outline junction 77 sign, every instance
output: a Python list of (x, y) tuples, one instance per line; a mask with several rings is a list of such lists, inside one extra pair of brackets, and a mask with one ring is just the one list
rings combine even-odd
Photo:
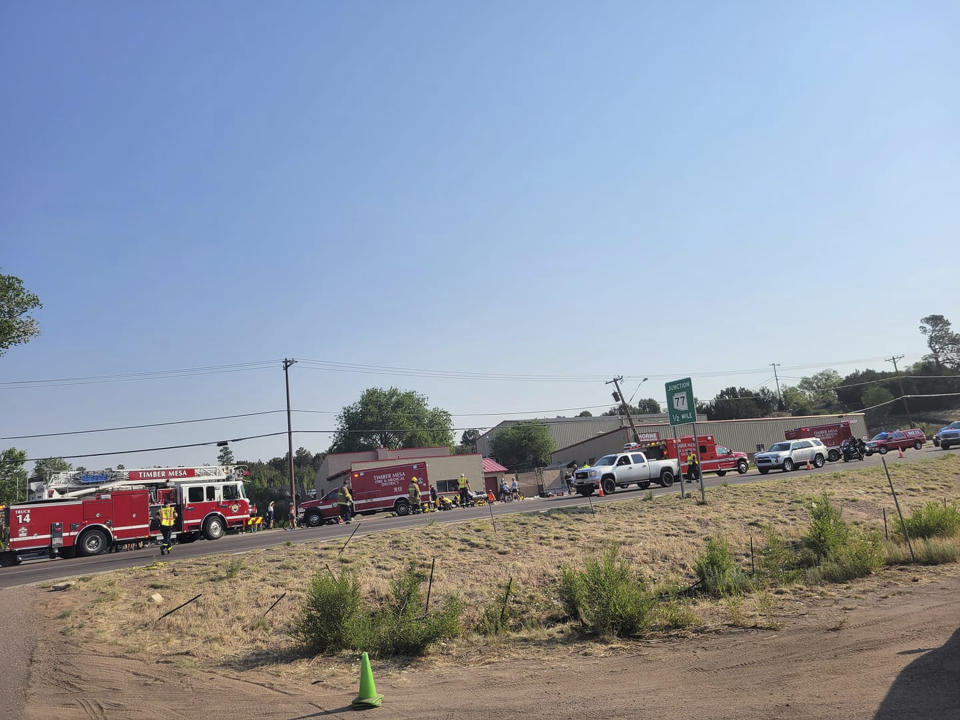
[(690, 378), (679, 379), (665, 384), (669, 418), (670, 425), (696, 423), (696, 411), (692, 387), (692, 382)]

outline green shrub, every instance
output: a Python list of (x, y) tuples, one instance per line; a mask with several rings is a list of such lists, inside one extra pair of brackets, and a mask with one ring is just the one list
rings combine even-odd
[[(957, 562), (960, 558), (960, 547), (954, 541), (933, 539), (921, 539), (912, 541), (917, 562), (924, 565), (933, 565)], [(886, 563), (890, 565), (907, 564), (912, 562), (908, 547), (904, 544), (897, 543), (892, 541), (885, 541)]]
[[(956, 507), (943, 505), (934, 501), (930, 501), (920, 508), (915, 509), (905, 521), (910, 538), (954, 537), (960, 532), (960, 514)], [(903, 538), (902, 527), (899, 523), (895, 523), (894, 533), (896, 537)]]
[(766, 543), (756, 551), (756, 557), (759, 576), (769, 582), (776, 584), (796, 582), (800, 577), (801, 558), (796, 550), (789, 545), (769, 526), (766, 531)]
[(704, 590), (710, 594), (718, 597), (730, 595), (737, 595), (751, 588), (751, 582), (748, 576), (735, 565), (726, 540), (722, 538), (718, 539), (711, 538), (708, 542), (706, 551), (695, 560), (695, 571), (703, 586)]
[(568, 617), (579, 622), (582, 628), (592, 634), (604, 636), (612, 635), (622, 637), (634, 635), (649, 624), (652, 599), (645, 591), (644, 582), (626, 562), (617, 559), (617, 548), (613, 546), (603, 552), (599, 559), (593, 558), (586, 560), (583, 571), (568, 567), (562, 568), (561, 580), (559, 589), (560, 599)]
[(503, 591), (495, 596), (485, 608), (475, 630), (482, 635), (499, 635), (509, 630), (512, 614), (508, 596), (514, 589), (511, 582)]
[(354, 647), (356, 637), (361, 634), (366, 635), (364, 624), (364, 608), (357, 574), (342, 571), (338, 577), (330, 573), (320, 572), (313, 577), (308, 588), (306, 602), (295, 622), (294, 633), (311, 653), (337, 652), (343, 649)]
[(813, 551), (820, 562), (835, 555), (847, 542), (850, 534), (850, 530), (846, 523), (842, 520), (840, 510), (833, 506), (828, 495), (824, 493), (818, 497), (808, 500), (805, 504), (811, 518), (811, 523), (807, 534), (803, 538), (803, 545)]
[(656, 605), (653, 615), (655, 625), (662, 629), (682, 629), (698, 625), (700, 620), (687, 601), (676, 598), (672, 598)]
[(421, 586), (425, 577), (412, 562), (405, 572), (391, 583), (391, 596), (370, 609), (363, 601), (359, 581), (355, 573), (344, 571), (338, 576), (320, 572), (311, 580), (305, 604), (295, 623), (294, 634), (309, 651), (315, 653), (334, 653), (345, 649), (364, 650), (376, 655), (418, 655), (439, 640), (459, 635), (463, 605), (456, 597), (450, 596), (441, 600), (441, 609), (424, 616)]
[(884, 565), (886, 556), (882, 538), (879, 533), (872, 531), (858, 534), (848, 535), (844, 545), (834, 550), (832, 555), (820, 565), (807, 571), (808, 581), (814, 584), (821, 582), (841, 583), (869, 575), (878, 570)]

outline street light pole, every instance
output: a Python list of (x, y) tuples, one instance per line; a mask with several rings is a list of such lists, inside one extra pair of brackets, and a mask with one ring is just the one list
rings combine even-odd
[(293, 452), (291, 411), (289, 379), (289, 367), (296, 362), (294, 359), (284, 359), (283, 366), (285, 375), (288, 433), (288, 467), (291, 492), (290, 515), (291, 528), (295, 527), (297, 514)]
[(898, 361), (904, 359), (903, 355), (889, 357), (885, 360), (893, 364), (898, 381), (899, 388), (901, 393), (901, 398), (903, 402), (905, 411), (912, 428), (913, 424), (914, 425), (909, 408), (902, 382), (902, 377), (899, 371), (897, 364)]
[(617, 391), (616, 394), (621, 402), (623, 410), (626, 415), (634, 436), (634, 442), (639, 443), (639, 434), (632, 418), (629, 412), (628, 406), (618, 383), (624, 379), (620, 376), (604, 383), (608, 384), (614, 383)]
[(777, 368), (781, 363), (771, 363), (770, 365), (772, 366), (775, 374), (775, 379), (777, 390), (780, 407), (781, 412), (783, 409), (783, 401), (778, 378), (777, 372)]

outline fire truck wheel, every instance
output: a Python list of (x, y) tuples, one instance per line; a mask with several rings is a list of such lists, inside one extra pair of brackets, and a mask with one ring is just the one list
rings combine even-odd
[(659, 483), (662, 487), (668, 487), (672, 485), (674, 481), (674, 477), (672, 472), (668, 469), (664, 469), (660, 474)]
[(405, 516), (409, 514), (410, 510), (410, 506), (408, 501), (404, 499), (399, 499), (396, 503), (395, 508), (397, 516)]
[(215, 540), (221, 538), (225, 532), (224, 522), (218, 517), (210, 517), (205, 523), (203, 529), (204, 537), (209, 540)]
[(737, 466), (737, 470), (739, 474), (744, 474), (748, 472), (749, 466), (746, 460), (739, 461)]
[(79, 538), (78, 547), (78, 551), (80, 555), (87, 556), (97, 555), (102, 553), (108, 548), (108, 537), (104, 532), (98, 529), (92, 529), (87, 531)]
[(323, 524), (323, 520), (322, 516), (319, 511), (314, 510), (307, 513), (305, 517), (305, 522), (308, 527), (317, 527)]

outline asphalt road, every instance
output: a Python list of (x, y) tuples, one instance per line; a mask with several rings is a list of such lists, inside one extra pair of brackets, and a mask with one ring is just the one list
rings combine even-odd
[[(226, 536), (216, 541), (199, 540), (193, 543), (177, 545), (172, 555), (164, 558), (168, 563), (210, 554), (231, 554), (280, 545), (289, 542), (297, 543), (330, 540), (345, 542), (352, 533), (357, 537), (393, 529), (412, 527), (428, 523), (454, 523), (490, 517), (492, 511), (494, 517), (518, 513), (541, 512), (556, 508), (581, 506), (632, 499), (638, 497), (638, 490), (634, 487), (602, 498), (595, 496), (590, 500), (577, 496), (546, 498), (529, 498), (519, 502), (497, 503), (488, 507), (456, 509), (450, 511), (391, 518), (385, 514), (362, 517), (347, 526), (334, 525), (290, 530), (275, 530)], [(37, 583), (143, 565), (160, 558), (158, 546), (141, 550), (130, 550), (85, 558), (26, 561), (18, 566), (0, 568), (0, 588)], [(715, 487), (724, 482), (733, 485), (764, 480), (774, 480), (782, 474), (778, 470), (762, 477), (754, 468), (740, 476), (735, 472), (722, 478), (712, 475), (705, 477), (705, 487)], [(909, 449), (901, 460), (895, 452), (886, 454), (888, 464), (912, 462), (936, 456), (945, 451), (930, 445), (919, 451)], [(814, 475), (865, 466), (877, 466), (881, 464), (880, 456), (874, 455), (859, 463), (829, 463), (820, 469), (793, 471)], [(651, 487), (654, 496), (679, 492), (679, 484), (667, 488)], [(699, 491), (699, 484), (686, 484), (685, 489)]]

